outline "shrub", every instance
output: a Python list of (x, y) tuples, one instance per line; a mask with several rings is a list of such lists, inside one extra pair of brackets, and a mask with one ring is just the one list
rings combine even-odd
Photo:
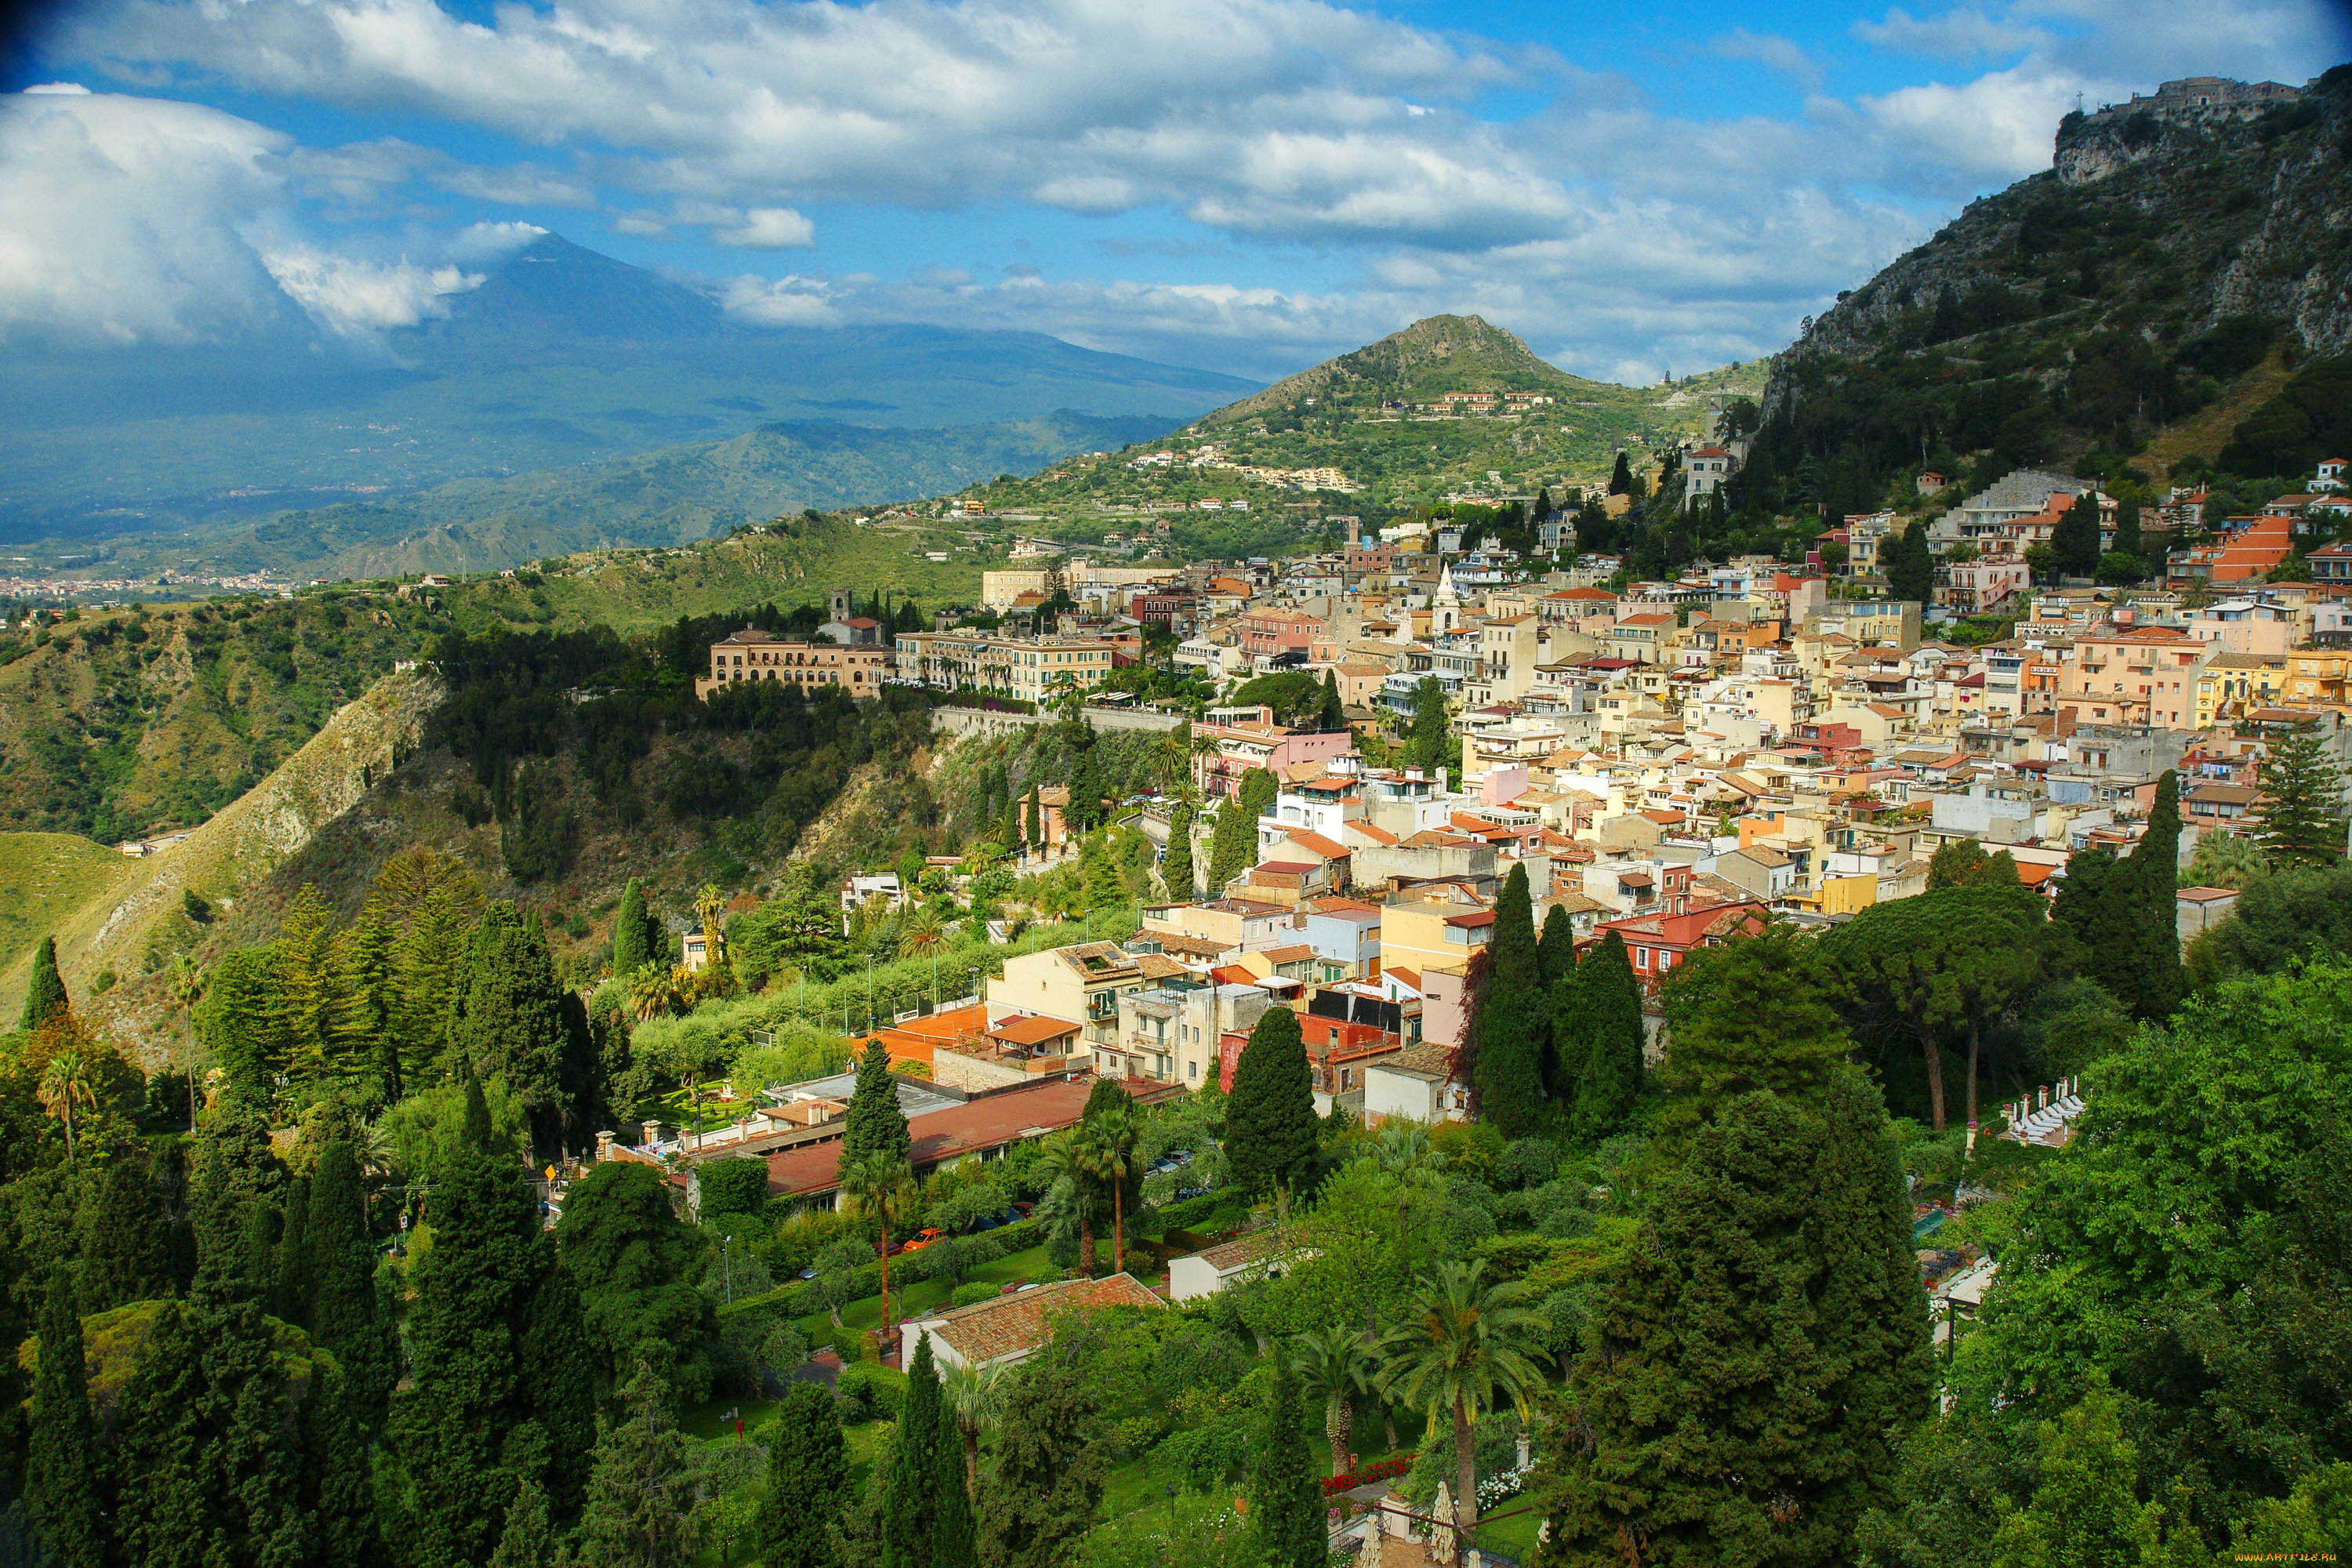
[(906, 1373), (871, 1363), (863, 1363), (844, 1369), (835, 1390), (842, 1405), (845, 1423), (855, 1425), (878, 1416), (896, 1421), (903, 1405), (907, 1385)]
[(1500, 1190), (1514, 1191), (1538, 1187), (1553, 1179), (1560, 1159), (1559, 1146), (1546, 1138), (1525, 1138), (1510, 1142), (1495, 1163), (1493, 1183)]
[(950, 1296), (950, 1307), (958, 1308), (972, 1305), (996, 1298), (1001, 1292), (1001, 1287), (990, 1282), (977, 1281), (956, 1287)]
[(863, 1362), (872, 1346), (872, 1342), (865, 1333), (852, 1329), (844, 1329), (834, 1332), (830, 1342), (835, 1352), (844, 1363), (845, 1367), (855, 1366)]
[(734, 1158), (704, 1163), (696, 1169), (700, 1214), (707, 1219), (721, 1215), (761, 1215), (767, 1204), (768, 1164), (763, 1158)]

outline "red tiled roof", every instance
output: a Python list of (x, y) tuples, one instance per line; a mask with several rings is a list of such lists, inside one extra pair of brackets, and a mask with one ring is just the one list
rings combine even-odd
[(1121, 1273), (1104, 1279), (1054, 1282), (953, 1310), (921, 1321), (968, 1363), (982, 1364), (1027, 1353), (1051, 1339), (1051, 1313), (1116, 1307), (1164, 1307), (1167, 1303), (1129, 1274)]
[[(936, 1163), (1013, 1142), (1032, 1130), (1055, 1131), (1077, 1122), (1092, 1086), (1082, 1079), (1063, 1079), (978, 1098), (964, 1105), (919, 1115), (909, 1120), (910, 1161), (919, 1165)], [(767, 1156), (771, 1195), (804, 1195), (832, 1191), (836, 1185), (843, 1144), (835, 1141), (781, 1151)]]
[(993, 1037), (1013, 1045), (1032, 1047), (1076, 1034), (1081, 1025), (1044, 1015), (1007, 1018), (987, 1032)]

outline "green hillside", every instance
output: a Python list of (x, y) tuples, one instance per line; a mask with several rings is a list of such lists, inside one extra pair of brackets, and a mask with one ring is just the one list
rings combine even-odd
[[(1253, 510), (1391, 512), (1458, 493), (1495, 494), (1604, 479), (1619, 450), (1667, 447), (1706, 430), (1710, 399), (1761, 395), (1762, 367), (1726, 367), (1664, 386), (1639, 389), (1573, 377), (1537, 357), (1519, 338), (1476, 317), (1441, 316), (1287, 378), (1265, 391), (1203, 416), (1173, 438), (1063, 462), (1029, 479), (976, 487), (967, 492), (998, 510), (1038, 510), (1070, 517), (1118, 508), (1190, 506), (1202, 500), (1248, 500)], [(1472, 414), (1441, 414), (1430, 408), (1450, 393), (1517, 393), (1549, 397), (1552, 401)], [(1343, 483), (1248, 474), (1246, 469), (1337, 469)], [(1163, 449), (1174, 457), (1167, 466), (1136, 462)]]
[(131, 877), (142, 865), (114, 848), (72, 834), (39, 832), (0, 832), (0, 971), (6, 971), (76, 910)]

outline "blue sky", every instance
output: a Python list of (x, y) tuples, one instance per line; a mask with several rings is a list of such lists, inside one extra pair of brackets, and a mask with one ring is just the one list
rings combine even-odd
[(0, 334), (122, 343), (228, 338), (290, 300), (357, 353), (446, 303), (539, 228), (703, 287), (749, 322), (916, 321), (1041, 331), (1093, 346), (1269, 378), (1440, 310), (1478, 310), (1571, 371), (1633, 382), (1773, 352), (1811, 314), (1979, 195), (2046, 166), (2056, 118), (2190, 73), (2300, 81), (2352, 55), (2343, 8), (2309, 0), (1991, 0), (1991, 4), (1481, 5), (1402, 0), (1349, 7), (1301, 0), (880, 0), (861, 6), (780, 0), (584, 0), (499, 6), (414, 0), (101, 0), (58, 10), (14, 66), (0, 124)]

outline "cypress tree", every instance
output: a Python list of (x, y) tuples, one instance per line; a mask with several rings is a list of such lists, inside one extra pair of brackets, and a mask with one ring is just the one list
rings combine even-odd
[(1621, 1131), (1639, 1098), (1643, 1082), (1644, 1035), (1640, 991), (1622, 934), (1612, 929), (1594, 948), (1580, 966), (1573, 994), (1573, 1014), (1562, 1048), (1562, 1063), (1575, 1071), (1571, 1121), (1576, 1136), (1593, 1142)]
[(794, 1382), (780, 1405), (770, 1449), (767, 1487), (752, 1531), (765, 1568), (839, 1568), (833, 1531), (848, 1492), (849, 1467), (845, 1442), (832, 1394), (821, 1385)]
[(1019, 818), (1019, 802), (1008, 795), (1004, 801), (997, 831), (998, 843), (1009, 853), (1016, 853), (1024, 847), (1025, 842)]
[(2087, 493), (2072, 498), (2055, 521), (2050, 542), (2061, 574), (2087, 577), (2095, 572), (2100, 554), (2100, 519), (2096, 498)]
[(1171, 810), (1168, 846), (1162, 866), (1162, 877), (1171, 898), (1181, 902), (1192, 900), (1196, 892), (1192, 845), (1193, 811), (1190, 803), (1181, 802)]
[(465, 958), (467, 930), (463, 911), (454, 893), (439, 888), (425, 897), (396, 947), (393, 961), (397, 993), (394, 1021), (404, 1086), (442, 1081), (449, 1076), (444, 1060), (451, 1021), (466, 980)]
[(888, 1049), (877, 1037), (859, 1058), (852, 1100), (846, 1112), (843, 1141), (843, 1163), (847, 1164), (876, 1155), (904, 1161), (911, 1151), (911, 1139), (898, 1092), (898, 1078), (890, 1072)]
[(36, 950), (32, 973), (18, 1029), (26, 1034), (35, 1032), (55, 1014), (70, 1008), (70, 1001), (59, 973), (54, 935), (45, 935)]
[(2187, 988), (2178, 933), (2177, 904), (2179, 821), (2177, 773), (2168, 769), (2160, 777), (2146, 832), (2129, 858), (2116, 870), (2118, 902), (2129, 911), (2109, 990), (2141, 1021), (2160, 1024), (2171, 1016)]
[(133, 1142), (119, 1147), (99, 1173), (93, 1190), (85, 1197), (78, 1226), (82, 1261), (79, 1280), (86, 1316), (171, 1294), (173, 1280), (164, 1214), (147, 1145)]
[(2119, 502), (2114, 547), (2115, 552), (2138, 557), (2143, 550), (2141, 507), (2136, 500), (2126, 499)]
[(1316, 1467), (1302, 1425), (1300, 1401), (1295, 1375), (1286, 1364), (1277, 1369), (1251, 1466), (1251, 1525), (1257, 1558), (1270, 1568), (1326, 1568), (1328, 1559), (1325, 1507)]
[(2081, 972), (2116, 994), (2122, 981), (2124, 934), (2129, 920), (2126, 868), (2105, 847), (2095, 845), (2071, 857), (2052, 909), (2051, 919), (2067, 930), (2078, 946)]
[(1235, 1066), (1226, 1117), (1226, 1152), (1232, 1174), (1244, 1185), (1261, 1192), (1271, 1191), (1286, 1211), (1289, 1196), (1311, 1175), (1318, 1153), (1318, 1122), (1314, 1110), (1312, 1077), (1297, 1014), (1278, 1005), (1261, 1015)]
[(961, 1433), (954, 1408), (943, 1393), (935, 1402), (934, 1427), (930, 1444), (933, 1468), (926, 1483), (933, 1500), (930, 1536), (930, 1568), (977, 1568), (977, 1539), (971, 1496), (967, 1489)]
[(1481, 1115), (1510, 1138), (1533, 1136), (1546, 1121), (1543, 1100), (1543, 1060), (1548, 1033), (1542, 1017), (1541, 958), (1535, 936), (1526, 867), (1515, 864), (1496, 904), (1494, 934), (1488, 948), (1486, 973), (1479, 993), (1474, 1022), (1475, 1071)]
[(276, 1268), (273, 1272), (272, 1313), (283, 1321), (309, 1329), (312, 1290), (312, 1256), (308, 1233), (310, 1180), (295, 1176), (287, 1183), (282, 1219), (277, 1238)]
[(938, 1434), (940, 1395), (928, 1334), (920, 1336), (895, 1430), (883, 1495), (881, 1568), (932, 1568), (933, 1482), (939, 1468), (934, 1447)]
[(475, 1080), (500, 1077), (530, 1114), (536, 1150), (558, 1149), (569, 1102), (562, 1089), (569, 1036), (564, 1021), (563, 996), (542, 931), (510, 904), (498, 903), (488, 909), (471, 946), (468, 980), (461, 1009), (450, 1031), (451, 1045)]
[(268, 1243), (285, 1178), (270, 1145), (268, 1118), (256, 1098), (232, 1089), (216, 1102), (195, 1154), (190, 1189), (191, 1219), (197, 1249), (197, 1270), (192, 1291), (198, 1300), (212, 1303), (257, 1300), (273, 1279), (274, 1249)]
[(1043, 847), (1045, 840), (1045, 828), (1043, 816), (1041, 786), (1033, 785), (1024, 803), (1024, 842), (1033, 847)]
[(1632, 476), (1626, 450), (1620, 449), (1617, 453), (1606, 492), (1611, 495), (1625, 495), (1631, 493), (1633, 487)]
[(50, 1559), (61, 1568), (107, 1568), (110, 1543), (100, 1490), (100, 1464), (89, 1406), (83, 1336), (72, 1284), (62, 1264), (53, 1270), (39, 1315), (39, 1351), (34, 1375), (26, 1478), (30, 1505)]
[(1434, 772), (1444, 765), (1449, 751), (1450, 725), (1444, 686), (1434, 676), (1427, 676), (1416, 684), (1412, 700), (1412, 716), (1407, 731), (1406, 751), (1407, 765)]
[(1543, 925), (1538, 945), (1540, 982), (1548, 991), (1556, 986), (1561, 978), (1572, 973), (1576, 967), (1575, 935), (1572, 919), (1563, 906), (1553, 904)]
[(1212, 898), (1223, 898), (1226, 884), (1255, 862), (1255, 818), (1238, 795), (1219, 803), (1213, 829), (1207, 891)]
[(1255, 855), (1256, 820), (1274, 813), (1281, 784), (1272, 771), (1263, 768), (1252, 768), (1244, 774), (1239, 790), (1239, 799), (1250, 829), (1254, 862)]
[(356, 1152), (349, 1142), (338, 1139), (325, 1144), (310, 1182), (306, 1229), (309, 1249), (307, 1320), (315, 1342), (332, 1352), (343, 1370), (342, 1397), (358, 1426), (371, 1434), (381, 1426), (398, 1369), (398, 1342), (375, 1282), (375, 1256), (365, 1215), (365, 1200)]
[(520, 1363), (528, 1372), (528, 1395), (534, 1417), (550, 1437), (544, 1469), (545, 1496), (555, 1518), (566, 1525), (576, 1519), (584, 1499), (594, 1420), (601, 1396), (599, 1363), (588, 1334), (581, 1292), (572, 1273), (551, 1258), (552, 1248), (542, 1239), (539, 1283), (526, 1312)]
[(1348, 727), (1344, 708), (1333, 668), (1328, 668), (1324, 671), (1318, 726), (1322, 731), (1334, 732), (1345, 731)]
[(1662, 1183), (1640, 1237), (1600, 1300), (1594, 1332), (1573, 1377), (1586, 1436), (1556, 1448), (1538, 1489), (1552, 1531), (1538, 1561), (1547, 1568), (1617, 1563), (1624, 1542), (1639, 1542), (1643, 1561), (1826, 1563), (1852, 1559), (1849, 1509), (1861, 1467), (1838, 1405), (1848, 1361), (1824, 1346), (1816, 1161), (1820, 1125), (1769, 1093), (1738, 1098), (1696, 1136), (1691, 1163)]
[(997, 1428), (993, 1484), (983, 1488), (979, 1512), (980, 1558), (992, 1568), (1052, 1568), (1069, 1561), (1074, 1545), (1090, 1530), (1104, 1490), (1107, 1468), (1101, 1440), (1102, 1415), (1088, 1377), (1091, 1345), (1066, 1334), (1024, 1365), (1013, 1379)]
[(630, 878), (625, 884), (613, 925), (613, 973), (625, 979), (651, 960), (650, 946), (647, 937), (647, 920), (642, 886), (639, 879)]
[(312, 1549), (308, 1561), (323, 1568), (373, 1568), (384, 1561), (384, 1544), (374, 1505), (373, 1458), (365, 1435), (350, 1401), (347, 1375), (331, 1353), (315, 1357), (300, 1415), (302, 1477), (301, 1501)]
[(1686, 1110), (1700, 1110), (1726, 1097), (1764, 1089), (1800, 1097), (1818, 1094), (1852, 1046), (1835, 1005), (1837, 994), (1814, 940), (1777, 925), (1759, 935), (1694, 952), (1670, 973), (1660, 996), (1666, 1023), (1666, 1079)]
[(531, 1287), (530, 1266), (538, 1227), (536, 1207), (520, 1163), (495, 1144), (479, 1084), (467, 1080), (464, 1136), (435, 1183), (428, 1214), (433, 1243), (412, 1266), (406, 1339), (413, 1377), (393, 1398), (387, 1428), (410, 1494), (408, 1552), (424, 1568), (455, 1568), (487, 1559), (512, 1497), (515, 1480), (499, 1462), (503, 1447), (520, 1415), (516, 1327)]

